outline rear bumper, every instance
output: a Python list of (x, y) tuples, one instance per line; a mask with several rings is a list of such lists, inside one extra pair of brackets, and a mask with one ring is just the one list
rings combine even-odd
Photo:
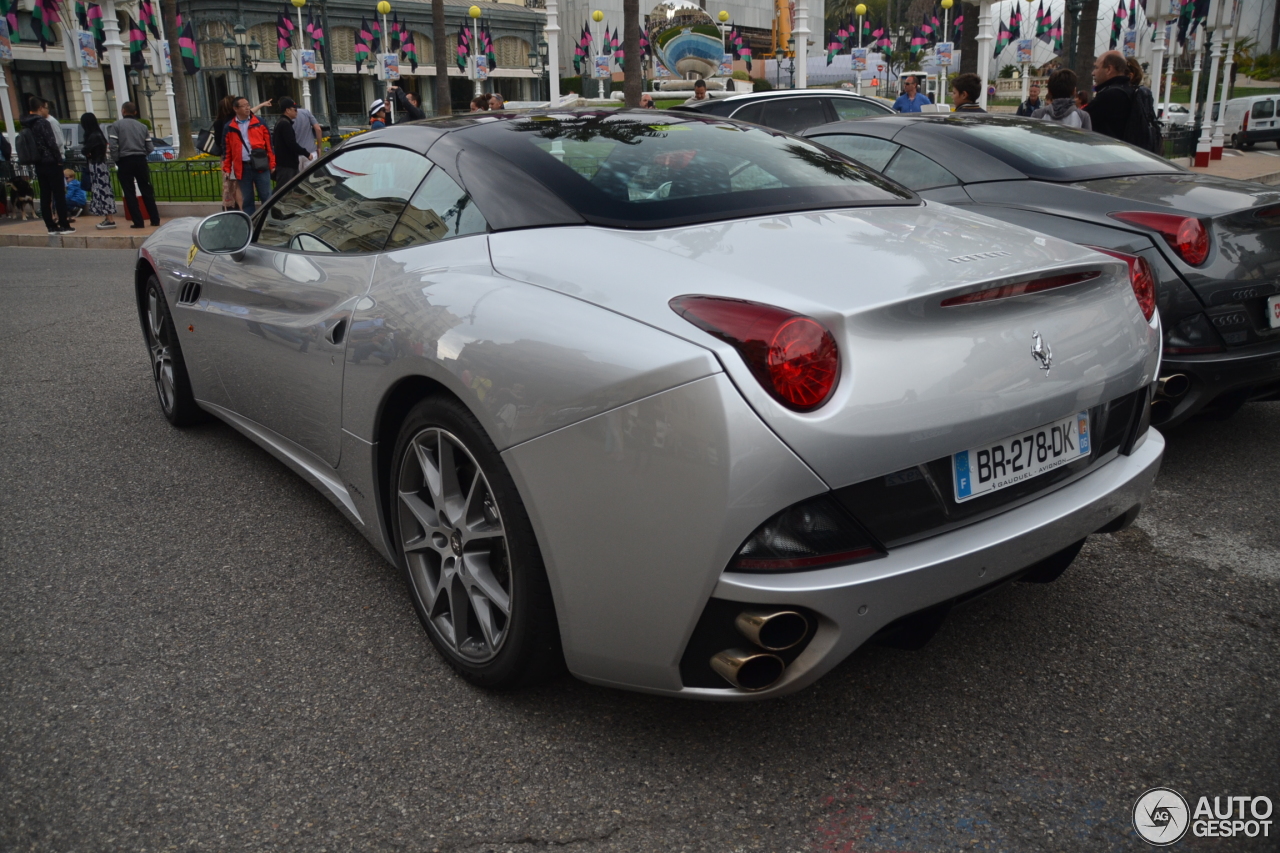
[(1241, 141), (1247, 144), (1254, 144), (1262, 142), (1275, 141), (1280, 141), (1280, 127), (1259, 130), (1251, 129), (1243, 132), (1239, 134)]
[(740, 701), (787, 694), (815, 682), (886, 625), (902, 617), (996, 583), (1083, 538), (1145, 500), (1159, 468), (1165, 442), (1154, 429), (1130, 456), (1119, 456), (1080, 479), (1040, 499), (984, 521), (892, 550), (887, 557), (870, 562), (809, 572), (781, 575), (722, 574), (713, 597), (746, 604), (779, 604), (807, 608), (817, 614), (819, 623), (812, 640), (776, 685), (764, 691), (747, 692), (734, 689), (684, 688), (678, 691), (651, 691), (701, 699)]
[(1227, 352), (1196, 356), (1165, 355), (1161, 365), (1160, 376), (1168, 376), (1181, 373), (1187, 375), (1192, 385), (1185, 395), (1175, 401), (1171, 416), (1158, 421), (1157, 425), (1166, 428), (1174, 427), (1199, 412), (1222, 395), (1234, 392), (1244, 392), (1252, 396), (1256, 393), (1280, 393), (1280, 341), (1261, 347), (1250, 347), (1247, 352)]

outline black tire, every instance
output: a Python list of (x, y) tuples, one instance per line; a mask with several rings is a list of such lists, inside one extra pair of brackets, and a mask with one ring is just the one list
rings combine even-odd
[[(527, 687), (558, 674), (565, 667), (554, 606), (542, 559), (525, 508), (498, 451), (473, 415), (453, 397), (433, 396), (415, 405), (402, 424), (394, 451), (388, 496), (393, 542), (418, 618), (440, 654), (463, 678), (480, 687), (500, 690)], [(458, 483), (456, 492), (434, 483)], [(453, 474), (440, 474), (453, 465)], [(501, 611), (504, 593), (507, 611)]]
[(1023, 582), (1034, 583), (1049, 583), (1058, 579), (1072, 563), (1084, 546), (1086, 539), (1082, 539), (1058, 552), (1034, 564), (1022, 575), (1017, 579)]
[(184, 427), (203, 422), (208, 417), (195, 401), (175, 326), (159, 281), (154, 274), (148, 277), (140, 310), (145, 342), (147, 346), (152, 375), (163, 414), (175, 427)]

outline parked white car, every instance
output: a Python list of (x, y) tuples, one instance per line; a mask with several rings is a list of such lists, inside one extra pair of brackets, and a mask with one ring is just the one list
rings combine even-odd
[(1229, 140), (1232, 147), (1238, 149), (1249, 149), (1259, 142), (1271, 141), (1280, 146), (1280, 122), (1277, 118), (1277, 103), (1280, 99), (1277, 95), (1257, 95), (1231, 99), (1226, 102), (1223, 124), (1224, 139)]

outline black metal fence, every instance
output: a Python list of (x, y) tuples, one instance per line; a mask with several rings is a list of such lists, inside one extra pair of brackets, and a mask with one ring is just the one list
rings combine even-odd
[[(156, 200), (166, 202), (188, 202), (221, 201), (223, 176), (221, 159), (209, 157), (199, 159), (150, 164), (150, 176)], [(112, 171), (113, 190), (117, 197), (123, 197), (117, 171)]]
[(1164, 149), (1163, 156), (1168, 159), (1175, 159), (1194, 156), (1196, 145), (1201, 132), (1199, 124), (1167, 128), (1164, 133)]

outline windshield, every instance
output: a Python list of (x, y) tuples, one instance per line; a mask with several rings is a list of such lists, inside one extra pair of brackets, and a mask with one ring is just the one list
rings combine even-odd
[(1158, 156), (1102, 134), (1087, 132), (1045, 120), (1028, 119), (1017, 121), (994, 119), (945, 121), (946, 132), (962, 134), (964, 142), (997, 158), (1030, 177), (1047, 180), (1072, 181), (1125, 175), (1182, 171), (1179, 167)]
[(808, 142), (765, 129), (708, 116), (647, 111), (525, 116), (477, 127), (474, 138), (539, 180), (590, 222), (625, 227), (656, 227), (785, 211), (854, 206), (919, 203), (911, 192), (845, 158)]

